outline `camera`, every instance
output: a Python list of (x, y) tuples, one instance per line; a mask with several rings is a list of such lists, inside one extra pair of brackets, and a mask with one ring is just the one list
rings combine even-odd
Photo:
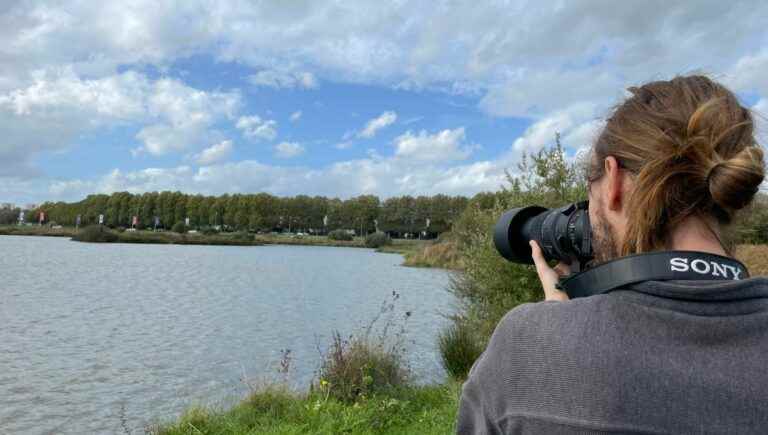
[(529, 241), (534, 240), (539, 244), (546, 260), (556, 260), (580, 268), (593, 258), (592, 235), (588, 211), (588, 200), (567, 205), (554, 209), (549, 209), (539, 206), (531, 206), (511, 209), (505, 212), (496, 223), (493, 236), (495, 247), (503, 257), (512, 262), (524, 264), (533, 264), (532, 254)]

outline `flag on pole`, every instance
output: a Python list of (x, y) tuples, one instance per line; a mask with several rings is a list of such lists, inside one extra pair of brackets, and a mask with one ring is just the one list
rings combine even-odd
[(431, 222), (429, 218), (427, 218), (426, 221), (426, 227), (428, 228), (430, 226), (430, 222)]
[(185, 226), (189, 226), (190, 220), (189, 216), (188, 218), (187, 216), (185, 219)]
[(103, 214), (99, 214), (99, 224), (102, 225), (104, 221), (104, 216)]
[(40, 211), (39, 220), (40, 224), (42, 224), (45, 220), (45, 212)]
[(135, 216), (135, 214), (132, 218), (132, 226), (136, 227), (137, 225), (138, 227), (138, 216)]
[(19, 217), (19, 221), (20, 223), (24, 223), (25, 219), (25, 213), (24, 211), (20, 211)]
[(327, 226), (328, 222), (328, 217), (326, 214), (323, 219), (323, 225), (326, 226)]

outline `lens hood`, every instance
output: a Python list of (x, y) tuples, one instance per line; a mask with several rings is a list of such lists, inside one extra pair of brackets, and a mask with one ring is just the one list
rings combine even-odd
[(548, 210), (547, 208), (536, 206), (530, 206), (528, 207), (516, 208), (506, 211), (497, 222), (494, 229), (494, 243), (496, 248), (503, 257), (512, 262), (526, 264), (533, 264), (532, 254), (528, 239), (523, 241), (522, 236), (523, 232), (515, 229), (519, 229), (532, 218)]

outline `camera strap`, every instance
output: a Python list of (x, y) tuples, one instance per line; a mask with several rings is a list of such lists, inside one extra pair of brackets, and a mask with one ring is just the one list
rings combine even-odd
[(645, 281), (688, 280), (741, 280), (749, 277), (747, 269), (741, 262), (732, 258), (714, 254), (692, 251), (663, 251), (632, 255), (609, 261), (563, 279), (558, 283), (557, 288), (564, 291), (572, 298), (584, 297), (608, 292), (628, 285)]

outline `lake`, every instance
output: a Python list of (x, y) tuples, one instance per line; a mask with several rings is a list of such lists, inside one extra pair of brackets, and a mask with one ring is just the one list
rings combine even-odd
[(84, 244), (61, 238), (0, 236), (0, 388), (0, 433), (43, 434), (76, 433), (142, 433), (146, 424), (174, 417), (193, 404), (229, 406), (245, 395), (250, 385), (265, 379), (276, 379), (282, 349), (291, 349), (292, 365), (288, 382), (304, 389), (312, 379), (334, 329), (344, 335), (361, 332), (395, 290), (400, 296), (395, 305), (395, 326), (405, 325), (408, 341), (408, 360), (419, 383), (443, 380), (435, 339), (453, 305), (447, 288), (451, 273), (442, 270), (401, 267), (401, 255), (377, 253), (369, 249), (296, 246), (231, 247), (123, 244)]

